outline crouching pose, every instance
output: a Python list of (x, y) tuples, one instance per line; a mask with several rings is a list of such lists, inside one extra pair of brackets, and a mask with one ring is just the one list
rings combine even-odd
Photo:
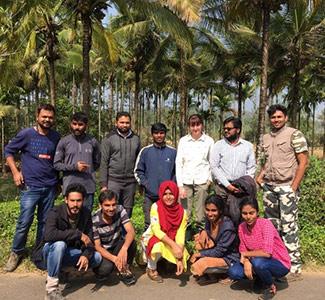
[(103, 258), (102, 262), (98, 268), (94, 270), (99, 279), (105, 279), (116, 267), (120, 278), (123, 283), (129, 286), (136, 282), (135, 277), (131, 272), (129, 267), (132, 263), (136, 253), (136, 244), (134, 240), (135, 235), (135, 231), (126, 211), (122, 205), (118, 205), (117, 195), (114, 191), (105, 190), (99, 196), (100, 209), (93, 215), (93, 227), (95, 247), (97, 251), (101, 254)]
[(264, 289), (263, 295), (258, 298), (261, 300), (272, 299), (276, 292), (276, 287), (273, 280), (285, 276), (289, 271), (291, 266), (290, 259), (288, 252), (276, 229), (270, 220), (258, 217), (258, 202), (254, 199), (247, 198), (242, 201), (240, 206), (242, 218), (245, 221), (239, 225), (239, 233), (240, 243), (239, 250), (241, 255), (240, 262), (232, 266), (229, 270), (229, 275), (232, 279), (237, 280), (245, 278), (252, 280), (256, 278), (255, 284), (258, 285)]
[(90, 211), (82, 205), (87, 192), (82, 185), (76, 184), (72, 184), (67, 187), (65, 195), (65, 203), (57, 207), (52, 208), (48, 214), (45, 226), (44, 239), (46, 243), (43, 248), (43, 256), (48, 273), (46, 285), (46, 295), (45, 299), (50, 300), (60, 300), (65, 299), (62, 294), (59, 288), (59, 274), (63, 267), (74, 266), (79, 270), (87, 270), (88, 267), (95, 268), (100, 264), (102, 258), (100, 254), (94, 251), (92, 239), (92, 223)]
[(236, 245), (238, 245), (236, 231), (233, 223), (230, 218), (224, 215), (224, 200), (219, 196), (213, 196), (208, 197), (205, 201), (205, 212), (206, 218), (205, 229), (195, 236), (195, 247), (196, 251), (192, 256), (190, 260), (192, 264), (191, 269), (192, 274), (197, 277), (197, 282), (202, 285), (218, 281), (219, 277), (207, 273), (226, 273), (228, 268), (233, 264), (239, 261), (239, 255)]
[(157, 271), (157, 261), (162, 257), (171, 263), (176, 264), (177, 268), (176, 275), (182, 274), (187, 268), (187, 260), (189, 255), (184, 245), (185, 241), (185, 233), (187, 222), (187, 216), (186, 212), (178, 202), (179, 191), (177, 185), (172, 181), (164, 181), (159, 188), (159, 200), (152, 205), (150, 213), (150, 225), (143, 235), (142, 239), (143, 245), (145, 248), (148, 262), (147, 267), (147, 274), (150, 279), (157, 282), (163, 282), (162, 278)]

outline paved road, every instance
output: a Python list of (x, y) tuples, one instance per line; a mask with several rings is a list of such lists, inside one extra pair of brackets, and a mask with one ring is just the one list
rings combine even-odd
[[(172, 300), (223, 300), (227, 299), (236, 300), (244, 300), (257, 299), (258, 295), (250, 291), (250, 282), (245, 282), (230, 286), (226, 286), (219, 283), (206, 286), (198, 286), (193, 278), (185, 275), (180, 278), (165, 278), (164, 283), (160, 284), (152, 282), (139, 270), (136, 274), (138, 278), (137, 284), (131, 287), (126, 287), (113, 276), (109, 281), (102, 285), (96, 284), (95, 280), (91, 273), (75, 276), (69, 280), (71, 282), (64, 288), (64, 294), (68, 299), (84, 300), (110, 299), (119, 300), (153, 300), (157, 299)], [(11, 274), (0, 274), (0, 300), (14, 300), (18, 299), (29, 300), (33, 300), (44, 299), (44, 295), (45, 275), (34, 273), (15, 273)], [(292, 282), (289, 287), (282, 286), (274, 299), (291, 300), (325, 300), (325, 273), (308, 272), (304, 274), (304, 279), (299, 282)]]

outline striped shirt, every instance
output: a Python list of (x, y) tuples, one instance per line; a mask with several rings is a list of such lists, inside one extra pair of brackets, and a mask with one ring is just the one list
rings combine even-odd
[(93, 234), (94, 240), (100, 239), (102, 247), (108, 250), (113, 249), (122, 236), (122, 226), (131, 221), (122, 205), (117, 205), (116, 213), (111, 224), (106, 223), (102, 216), (102, 210), (100, 209), (95, 212), (92, 218), (93, 226)]
[(239, 225), (238, 232), (240, 240), (239, 252), (241, 253), (247, 251), (262, 250), (267, 253), (272, 255), (270, 257), (279, 260), (286, 268), (290, 269), (291, 265), (290, 258), (287, 250), (278, 232), (270, 220), (262, 218), (257, 218), (256, 222), (251, 231), (249, 231), (245, 222), (244, 222)]
[(177, 184), (180, 188), (184, 184), (192, 185), (193, 184), (205, 184), (209, 181), (212, 181), (210, 166), (209, 162), (210, 152), (214, 142), (212, 138), (206, 134), (202, 134), (200, 138), (196, 140), (192, 138), (193, 137), (189, 134), (180, 139), (179, 144), (177, 149), (176, 162), (176, 176)]
[(217, 182), (225, 187), (229, 186), (231, 181), (235, 180), (243, 176), (248, 175), (254, 177), (256, 166), (255, 157), (252, 143), (240, 138), (238, 142), (233, 145), (229, 143), (226, 139), (222, 139), (216, 142), (212, 148), (210, 160), (211, 169), (213, 177)]

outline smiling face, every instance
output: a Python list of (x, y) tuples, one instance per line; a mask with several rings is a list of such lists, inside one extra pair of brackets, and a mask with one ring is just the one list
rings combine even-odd
[(39, 127), (44, 130), (49, 130), (54, 124), (54, 112), (49, 110), (41, 109), (38, 115), (37, 116), (36, 120)]
[(103, 215), (105, 219), (109, 219), (113, 218), (116, 213), (117, 207), (117, 202), (115, 198), (111, 199), (108, 199), (104, 200), (102, 204), (100, 204), (100, 206), (102, 210)]
[(205, 206), (205, 212), (206, 216), (209, 221), (209, 222), (213, 223), (218, 221), (221, 215), (221, 214), (218, 208), (215, 204), (211, 203), (210, 203)]
[(153, 140), (155, 144), (160, 145), (164, 144), (166, 135), (166, 132), (162, 131), (157, 131), (152, 133)]
[(68, 211), (68, 215), (72, 218), (74, 218), (79, 214), (83, 204), (83, 196), (81, 193), (77, 192), (70, 192), (65, 198), (65, 202), (67, 205)]
[(243, 219), (249, 227), (253, 226), (254, 225), (256, 221), (258, 216), (258, 212), (255, 208), (248, 204), (242, 207), (241, 214)]
[(175, 200), (175, 198), (172, 192), (169, 188), (167, 188), (164, 193), (162, 199), (163, 202), (168, 206), (170, 206), (174, 204)]
[(285, 126), (285, 125), (288, 120), (288, 118), (282, 111), (278, 110), (277, 109), (273, 115), (271, 115), (270, 120), (271, 126), (273, 131), (277, 131), (281, 129), (281, 128)]

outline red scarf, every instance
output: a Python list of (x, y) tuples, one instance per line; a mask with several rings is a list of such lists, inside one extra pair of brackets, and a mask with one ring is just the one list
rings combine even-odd
[[(158, 213), (161, 230), (167, 234), (167, 236), (173, 240), (175, 240), (176, 234), (179, 228), (183, 218), (184, 210), (182, 206), (178, 203), (178, 199), (179, 191), (177, 186), (175, 182), (171, 181), (164, 181), (159, 188), (159, 199), (156, 203), (158, 208)], [(163, 196), (166, 190), (166, 189), (170, 189), (174, 197), (174, 201), (172, 205), (166, 205), (163, 200)], [(150, 238), (146, 251), (148, 256), (150, 256), (152, 248), (153, 248), (154, 244), (160, 241), (156, 236)]]

